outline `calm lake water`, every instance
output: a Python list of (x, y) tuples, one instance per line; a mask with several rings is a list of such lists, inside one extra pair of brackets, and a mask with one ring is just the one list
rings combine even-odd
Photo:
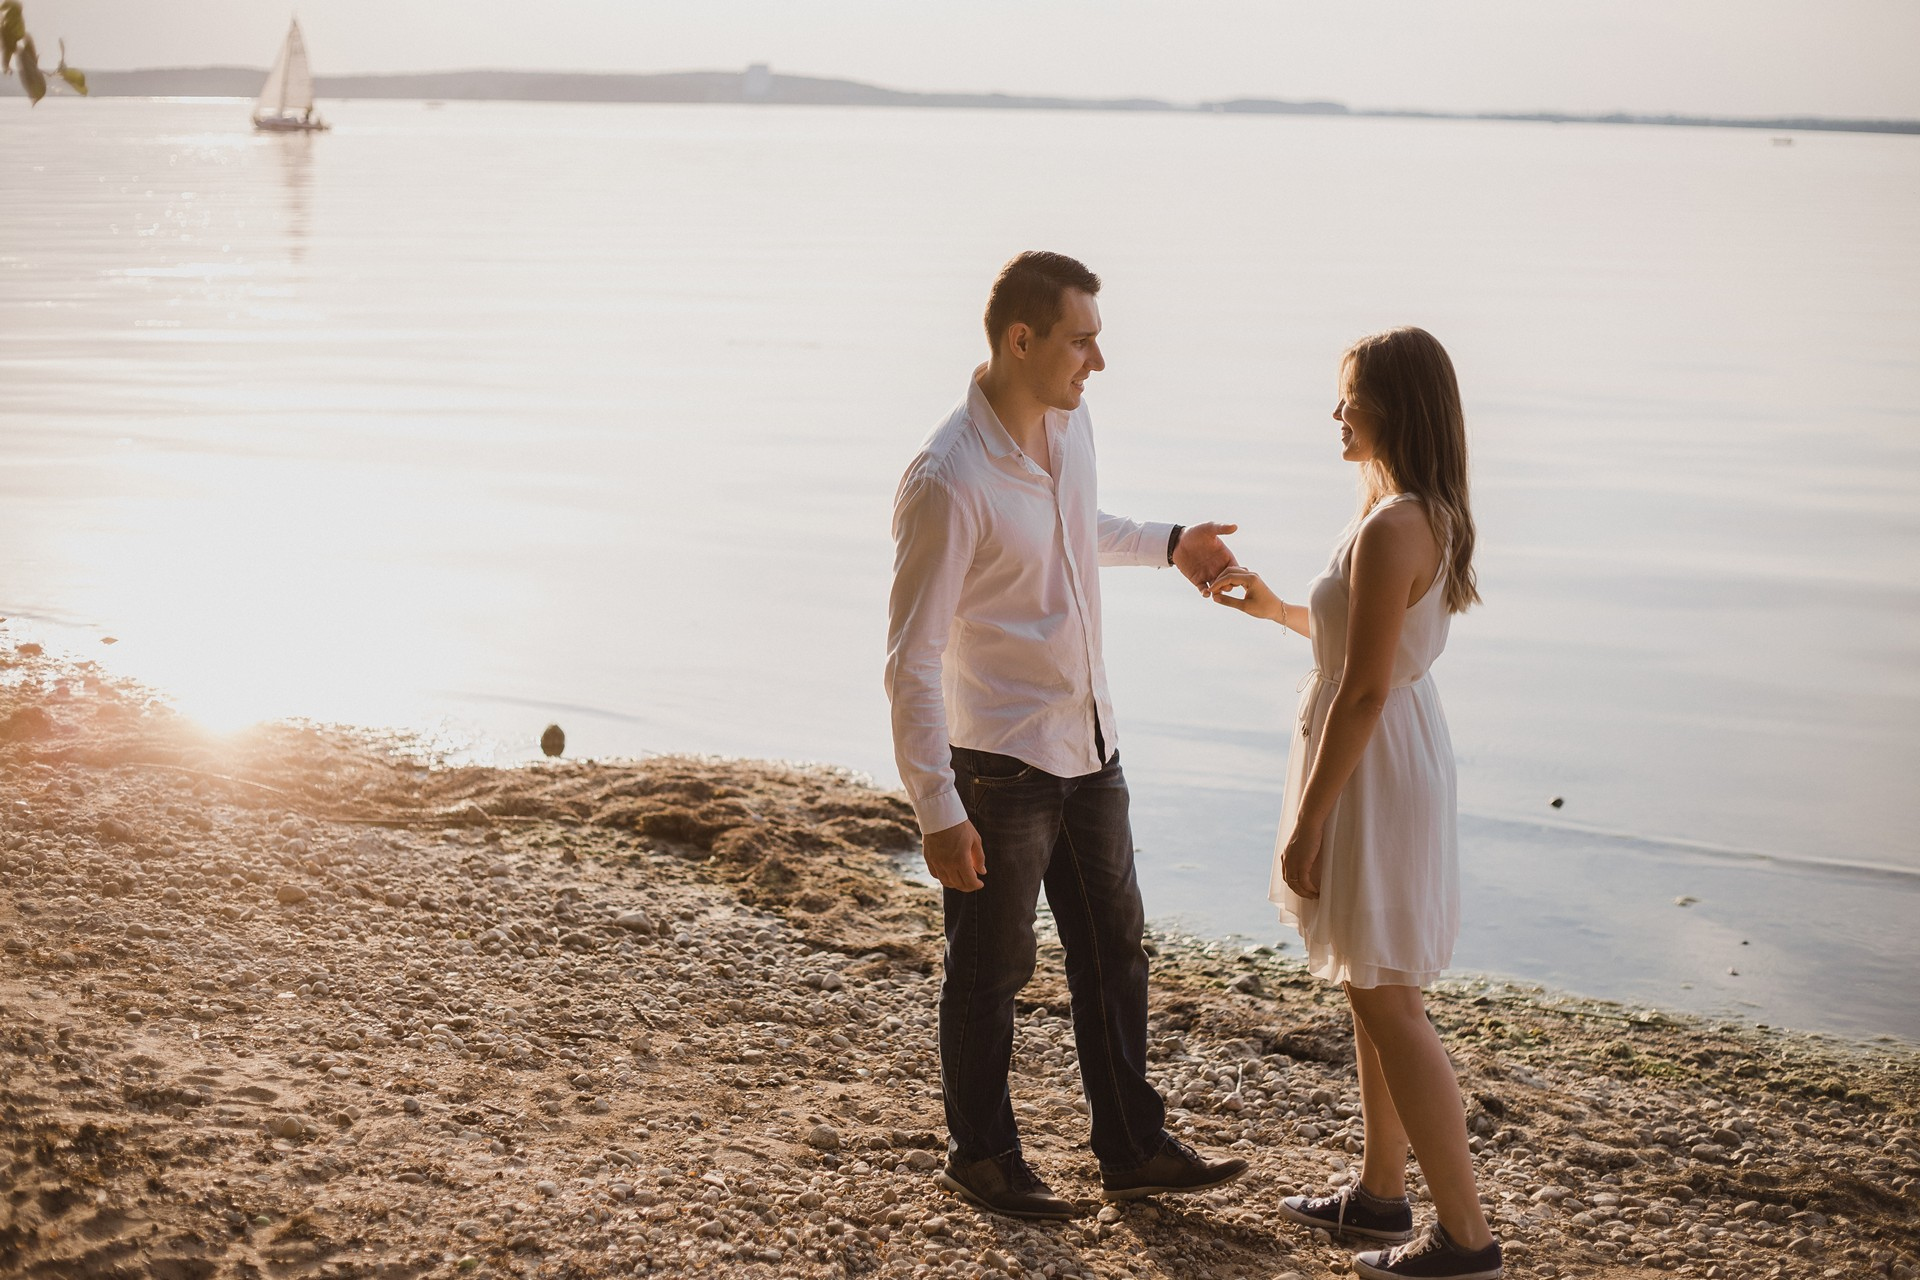
[[(254, 137), (241, 102), (61, 99), (0, 110), (8, 189), (0, 205), (0, 611), (25, 630), (154, 683), (215, 726), (283, 715), (430, 729), (497, 760), (523, 760), (550, 718), (584, 756), (694, 751), (834, 762), (895, 782), (880, 680), (893, 482), (984, 352), (977, 316), (997, 264), (1024, 246), (1069, 250), (1103, 273), (1108, 369), (1091, 384), (1106, 508), (1147, 518), (1239, 520), (1238, 554), (1297, 599), (1351, 512), (1354, 492), (1329, 415), (1337, 354), (1357, 334), (1409, 321), (1434, 330), (1459, 365), (1472, 433), (1485, 607), (1458, 621), (1437, 672), (1460, 755), (1466, 921), (1456, 965), (1601, 995), (1841, 1032), (1920, 1037), (1920, 586), (1920, 138), (1463, 122), (708, 107), (366, 102), (332, 104), (330, 135)], [(1303, 641), (1196, 599), (1168, 572), (1107, 574), (1109, 655), (1150, 913), (1209, 931), (1281, 938), (1264, 895)]]

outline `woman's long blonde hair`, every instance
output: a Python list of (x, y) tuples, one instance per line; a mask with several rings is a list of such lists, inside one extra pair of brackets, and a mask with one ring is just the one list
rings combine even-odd
[(1405, 492), (1421, 498), (1434, 537), (1448, 551), (1444, 601), (1450, 613), (1461, 613), (1480, 600), (1472, 562), (1476, 534), (1469, 503), (1467, 441), (1455, 368), (1445, 350), (1431, 334), (1417, 327), (1402, 327), (1356, 340), (1343, 355), (1341, 380), (1343, 397), (1369, 414), (1377, 423), (1374, 458), (1362, 465), (1361, 509), (1363, 516), (1391, 492)]

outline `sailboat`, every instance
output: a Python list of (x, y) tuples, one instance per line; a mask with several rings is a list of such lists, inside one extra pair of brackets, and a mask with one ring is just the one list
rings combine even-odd
[(281, 52), (255, 104), (252, 121), (256, 129), (280, 132), (309, 132), (325, 130), (330, 126), (314, 115), (313, 80), (301, 31), (296, 17), (291, 23)]

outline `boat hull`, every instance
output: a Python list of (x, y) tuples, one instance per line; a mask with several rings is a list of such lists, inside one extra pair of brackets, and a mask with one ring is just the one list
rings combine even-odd
[(306, 133), (326, 131), (331, 127), (323, 120), (304, 120), (295, 118), (256, 117), (252, 121), (255, 130), (271, 132)]

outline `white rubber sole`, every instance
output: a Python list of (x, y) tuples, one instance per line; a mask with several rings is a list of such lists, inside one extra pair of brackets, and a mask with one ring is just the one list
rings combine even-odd
[[(1406, 1280), (1405, 1275), (1377, 1267), (1365, 1261), (1365, 1255), (1356, 1255), (1352, 1262), (1354, 1273), (1366, 1280)], [(1503, 1266), (1497, 1265), (1491, 1269), (1454, 1273), (1445, 1280), (1500, 1280), (1503, 1274)]]

